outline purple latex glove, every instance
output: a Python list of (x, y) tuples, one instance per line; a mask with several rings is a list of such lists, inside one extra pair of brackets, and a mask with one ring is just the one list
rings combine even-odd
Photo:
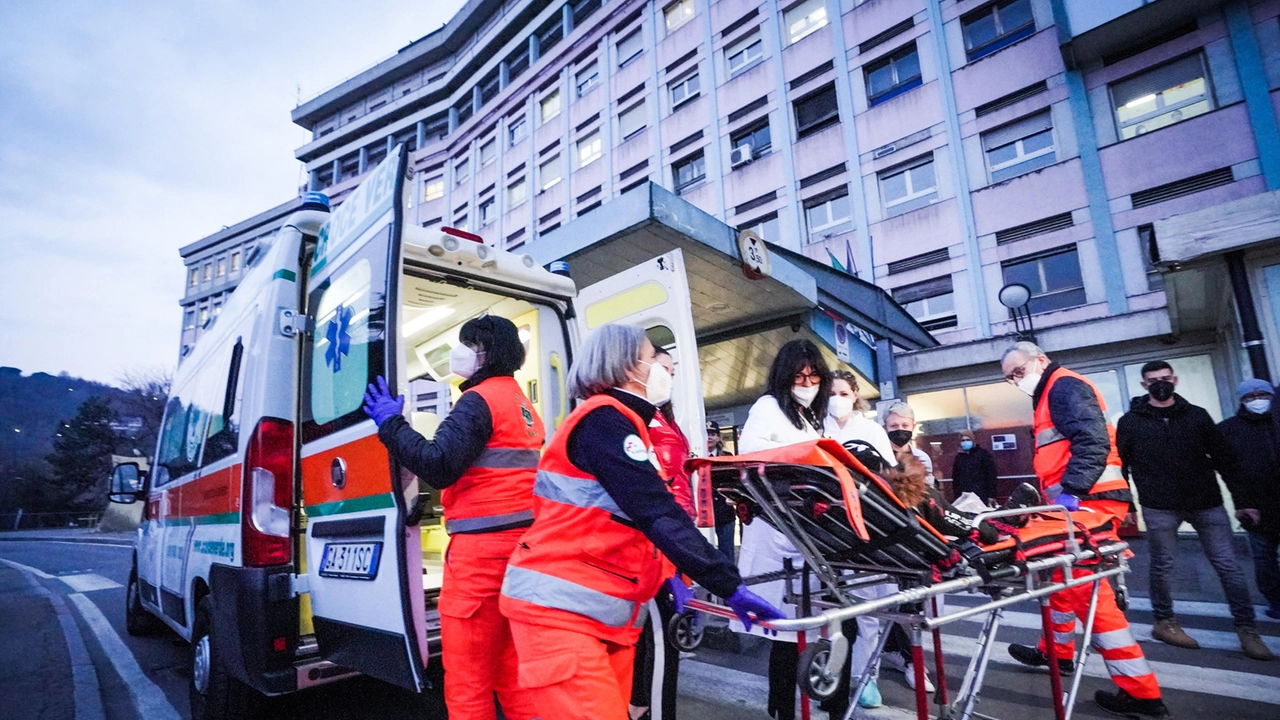
[(685, 609), (685, 603), (695, 597), (692, 589), (687, 586), (679, 574), (666, 580), (666, 585), (673, 597), (674, 607), (676, 614), (682, 614)]
[(369, 384), (364, 399), (363, 409), (375, 422), (379, 426), (394, 416), (402, 414), (405, 401), (404, 396), (392, 397), (386, 379), (378, 375), (375, 384)]
[(1078, 497), (1068, 493), (1062, 493), (1054, 500), (1054, 504), (1061, 506), (1068, 510), (1073, 512), (1078, 510), (1080, 506), (1080, 501)]
[[(755, 621), (781, 619), (785, 617), (783, 613), (761, 597), (751, 591), (744, 585), (740, 585), (726, 601), (728, 605), (736, 614), (748, 631)], [(755, 617), (751, 617), (752, 612)]]

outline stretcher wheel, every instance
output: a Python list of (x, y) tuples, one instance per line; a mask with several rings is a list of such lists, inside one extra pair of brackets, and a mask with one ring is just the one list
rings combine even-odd
[(696, 612), (691, 610), (680, 614), (673, 615), (669, 620), (666, 627), (668, 642), (680, 652), (692, 652), (700, 646), (704, 636), (704, 628), (697, 620)]
[(1124, 584), (1117, 584), (1114, 590), (1114, 594), (1116, 605), (1122, 612), (1126, 612), (1129, 608), (1129, 600), (1127, 588)]
[(830, 668), (831, 644), (828, 640), (820, 639), (808, 644), (799, 656), (797, 675), (797, 683), (800, 690), (811, 699), (823, 701), (834, 695), (839, 685), (839, 668)]

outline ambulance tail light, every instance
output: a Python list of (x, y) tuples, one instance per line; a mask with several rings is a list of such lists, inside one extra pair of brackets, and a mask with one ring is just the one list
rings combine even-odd
[(294, 430), (292, 423), (277, 418), (262, 418), (250, 438), (245, 458), (242, 492), (242, 556), (244, 565), (254, 567), (285, 564), (292, 561), (291, 513)]

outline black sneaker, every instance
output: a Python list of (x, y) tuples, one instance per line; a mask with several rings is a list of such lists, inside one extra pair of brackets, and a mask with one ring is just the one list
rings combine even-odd
[[(1015, 644), (1010, 644), (1009, 653), (1013, 658), (1024, 665), (1031, 667), (1048, 667), (1048, 658), (1037, 647)], [(1057, 659), (1059, 671), (1062, 676), (1071, 676), (1074, 672), (1074, 662), (1069, 659)]]
[(1137, 720), (1143, 717), (1169, 717), (1168, 709), (1161, 699), (1139, 699), (1129, 695), (1124, 689), (1120, 689), (1114, 694), (1100, 690), (1095, 693), (1095, 703), (1102, 709), (1112, 714)]

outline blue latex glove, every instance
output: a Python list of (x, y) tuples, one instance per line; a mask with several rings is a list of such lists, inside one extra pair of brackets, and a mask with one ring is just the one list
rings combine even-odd
[(375, 422), (379, 426), (394, 416), (402, 414), (405, 401), (404, 396), (392, 397), (387, 382), (382, 376), (378, 376), (375, 384), (369, 384), (364, 399), (363, 409)]
[[(752, 626), (753, 622), (764, 620), (781, 619), (785, 617), (783, 613), (761, 597), (751, 591), (744, 585), (740, 585), (726, 601), (728, 605), (736, 614), (748, 631)], [(754, 620), (749, 613), (754, 613)]]
[(1080, 506), (1080, 501), (1078, 497), (1068, 493), (1062, 493), (1054, 500), (1054, 504), (1061, 506), (1072, 512), (1077, 511)]
[(666, 581), (666, 585), (673, 597), (675, 613), (682, 614), (685, 609), (685, 603), (693, 598), (694, 594), (691, 588), (686, 585), (681, 577), (677, 574)]

